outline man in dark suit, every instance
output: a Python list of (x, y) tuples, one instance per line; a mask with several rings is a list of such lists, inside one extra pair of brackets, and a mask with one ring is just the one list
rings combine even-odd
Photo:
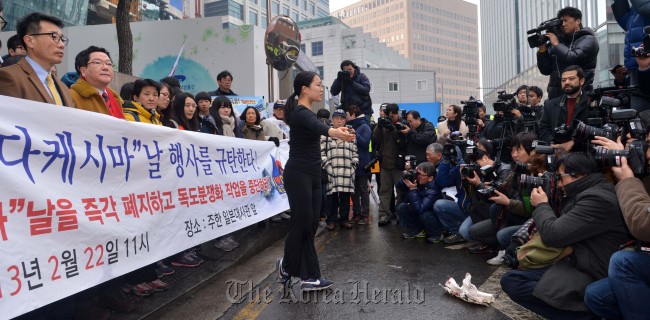
[(26, 57), (12, 66), (0, 69), (0, 95), (4, 95), (58, 105), (71, 107), (75, 106), (67, 86), (57, 79), (51, 72), (54, 65), (61, 63), (63, 59), (65, 46), (69, 40), (62, 34), (63, 22), (57, 18), (36, 12), (23, 17), (17, 24), (17, 35), (27, 52)]

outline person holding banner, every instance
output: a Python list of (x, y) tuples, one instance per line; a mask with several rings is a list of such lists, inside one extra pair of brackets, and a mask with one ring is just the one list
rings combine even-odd
[(132, 94), (131, 101), (125, 101), (123, 107), (124, 114), (127, 121), (141, 122), (158, 125), (162, 125), (159, 114), (156, 110), (159, 100), (160, 84), (151, 79), (139, 79), (134, 82), (134, 86)]
[(321, 101), (323, 97), (323, 84), (317, 73), (304, 71), (297, 74), (293, 84), (294, 92), (287, 100), (285, 108), (285, 121), (291, 126), (289, 159), (286, 163), (283, 177), (291, 212), (290, 226), (285, 241), (284, 256), (276, 261), (280, 283), (287, 284), (292, 276), (301, 277), (301, 290), (306, 291), (322, 290), (331, 287), (332, 282), (321, 277), (320, 268), (314, 242), (315, 235), (318, 227), (321, 203), (321, 177), (320, 136), (326, 136), (350, 142), (354, 141), (355, 135), (348, 132), (348, 127), (331, 128), (319, 121), (311, 108), (313, 102)]

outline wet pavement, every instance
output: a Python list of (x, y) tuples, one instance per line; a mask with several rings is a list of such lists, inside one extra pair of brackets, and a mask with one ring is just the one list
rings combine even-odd
[[(379, 227), (374, 214), (369, 225), (357, 225), (353, 230), (319, 231), (316, 242), (323, 277), (335, 281), (332, 289), (325, 292), (301, 294), (298, 282), (288, 289), (278, 284), (274, 262), (283, 252), (283, 240), (276, 241), (260, 253), (242, 260), (146, 317), (152, 319), (386, 319), (537, 319), (536, 315), (530, 313), (510, 301), (500, 290), (498, 281), (505, 268), (490, 266), (486, 262), (493, 254), (472, 255), (466, 250), (467, 244), (454, 245), (428, 244), (422, 239), (405, 240), (401, 238), (401, 230), (394, 222), (391, 226)], [(459, 284), (468, 271), (472, 276), (472, 282), (482, 290), (497, 294), (497, 301), (489, 307), (470, 304), (448, 294), (440, 287), (451, 275)]]

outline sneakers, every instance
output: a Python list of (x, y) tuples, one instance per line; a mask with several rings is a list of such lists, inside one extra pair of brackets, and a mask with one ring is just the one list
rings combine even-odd
[(443, 236), (441, 235), (437, 236), (430, 236), (426, 238), (426, 242), (433, 244), (435, 244), (439, 243), (443, 241)]
[(156, 264), (156, 272), (158, 276), (158, 278), (162, 277), (162, 276), (174, 274), (174, 269), (170, 266), (166, 265), (163, 261), (158, 261)]
[(482, 244), (478, 244), (478, 245), (471, 247), (468, 249), (471, 254), (480, 254), (485, 253), (490, 251), (490, 247), (486, 245)]
[(283, 258), (278, 258), (276, 261), (276, 265), (278, 272), (278, 283), (286, 284), (291, 278), (289, 274), (286, 272), (284, 270), (282, 266)]
[(204, 262), (204, 260), (198, 256), (198, 255), (195, 250), (196, 249), (193, 249), (188, 252), (188, 253), (191, 258), (200, 264)]
[(136, 285), (131, 285), (125, 283), (122, 290), (126, 293), (130, 293), (134, 294), (138, 296), (149, 296), (155, 293), (157, 291), (148, 284), (144, 282)]
[(496, 256), (486, 261), (490, 265), (497, 266), (505, 263), (503, 258), (505, 254), (505, 250), (500, 250)]
[(277, 223), (282, 221), (282, 217), (281, 219), (280, 215), (276, 215), (270, 218), (271, 223), (272, 222)]
[(193, 256), (191, 252), (184, 252), (177, 256), (172, 262), (172, 266), (191, 267), (196, 267), (200, 265), (202, 261), (196, 260)]
[(226, 252), (229, 252), (233, 250), (239, 246), (239, 245), (232, 237), (228, 236), (227, 237), (223, 237), (219, 239), (215, 242), (215, 247), (222, 250)]
[(426, 234), (424, 230), (419, 231), (421, 232), (406, 232), (402, 233), (402, 237), (405, 239), (424, 238), (426, 237)]
[(369, 222), (369, 218), (367, 217), (361, 217), (356, 223), (359, 225), (367, 225)]
[(324, 228), (328, 227), (327, 226), (327, 225), (326, 221), (322, 220), (320, 220), (319, 223), (319, 227)]
[(379, 226), (383, 226), (391, 224), (391, 219), (392, 219), (391, 215), (385, 215), (387, 214), (380, 216), (379, 221), (378, 219), (378, 224)]
[(458, 234), (453, 234), (449, 236), (445, 238), (444, 238), (443, 242), (446, 244), (450, 244), (463, 243), (467, 241)]
[(311, 278), (313, 279), (303, 279), (301, 282), (301, 290), (304, 291), (314, 291), (323, 290), (328, 288), (332, 286), (333, 282), (328, 280), (322, 279), (315, 279)]
[(163, 292), (168, 290), (169, 289), (169, 285), (161, 280), (159, 279), (158, 279), (148, 283), (147, 284), (157, 292)]
[(290, 220), (291, 217), (292, 216), (287, 213), (289, 211), (284, 211), (286, 212), (282, 212), (280, 215), (281, 218), (286, 220)]

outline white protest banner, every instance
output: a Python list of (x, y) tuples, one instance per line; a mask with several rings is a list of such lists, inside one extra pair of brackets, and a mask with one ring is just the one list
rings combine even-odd
[(283, 184), (281, 159), (276, 161), (278, 150), (273, 143), (225, 137), (177, 130), (149, 124), (129, 122), (100, 114), (24, 100), (0, 96), (0, 175), (4, 181), (0, 187), (0, 315), (4, 318), (11, 318), (157, 261), (189, 248), (263, 220), (289, 208)]

